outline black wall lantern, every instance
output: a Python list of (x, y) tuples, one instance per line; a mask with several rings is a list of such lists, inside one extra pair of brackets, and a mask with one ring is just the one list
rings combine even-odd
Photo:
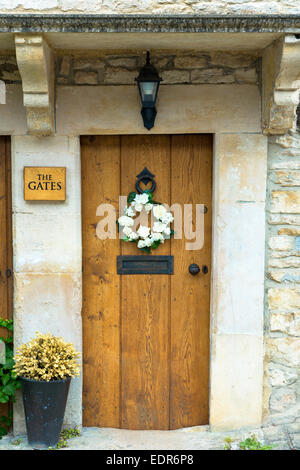
[(146, 63), (140, 71), (139, 76), (135, 80), (137, 81), (142, 105), (141, 113), (143, 118), (144, 126), (149, 130), (154, 126), (155, 118), (157, 113), (155, 105), (157, 99), (158, 91), (161, 79), (158, 74), (157, 70), (155, 68), (150, 62), (150, 54), (148, 50), (147, 54)]

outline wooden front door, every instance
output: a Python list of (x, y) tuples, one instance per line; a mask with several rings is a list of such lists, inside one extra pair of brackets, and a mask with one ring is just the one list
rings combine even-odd
[[(83, 262), (83, 324), (84, 340), (83, 369), (84, 381), (83, 390), (84, 426), (112, 427), (132, 429), (173, 429), (208, 423), (209, 339), (209, 314), (211, 257), (212, 135), (143, 135), (137, 136), (82, 137), (82, 206)], [(144, 255), (134, 244), (109, 239), (101, 240), (96, 236), (96, 226), (101, 218), (95, 214), (100, 203), (113, 204), (117, 209), (120, 194), (126, 196), (135, 189), (136, 176), (146, 167), (155, 175), (157, 186), (154, 194), (155, 200), (169, 204), (205, 204), (207, 211), (204, 216), (205, 236), (203, 249), (185, 250), (186, 239), (173, 239), (166, 241), (152, 255), (174, 255), (174, 275), (165, 274), (117, 275), (117, 255)], [(188, 272), (191, 263), (208, 266), (208, 273), (194, 276)]]
[[(7, 319), (12, 319), (12, 242), (12, 233), (11, 216), (12, 212), (11, 207), (11, 168), (10, 145), (10, 137), (0, 137), (0, 317)], [(0, 417), (3, 415), (8, 416), (8, 404), (0, 404)], [(6, 337), (8, 333), (6, 329), (0, 327), (0, 337), (2, 336)], [(0, 427), (3, 426), (0, 422)]]

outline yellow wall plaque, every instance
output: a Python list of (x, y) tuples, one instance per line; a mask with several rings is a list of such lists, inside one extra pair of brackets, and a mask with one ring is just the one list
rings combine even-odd
[(66, 167), (24, 167), (24, 199), (27, 201), (64, 201), (66, 198)]

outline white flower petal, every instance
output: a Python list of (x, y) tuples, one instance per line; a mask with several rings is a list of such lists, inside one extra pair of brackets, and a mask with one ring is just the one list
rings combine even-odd
[(136, 208), (134, 209), (138, 212), (141, 212), (143, 209), (143, 204), (139, 203), (136, 203), (134, 207)]
[(125, 215), (120, 217), (119, 216), (118, 222), (120, 226), (125, 226), (129, 227), (134, 225), (134, 220), (131, 218)]
[(148, 203), (149, 199), (149, 195), (146, 193), (141, 193), (143, 194), (136, 195), (135, 200), (134, 198), (135, 203), (142, 204), (144, 205)]
[(166, 212), (167, 212), (165, 207), (162, 205), (154, 205), (153, 210), (154, 217), (157, 219), (161, 219), (165, 216)]
[(163, 232), (165, 230), (166, 226), (167, 225), (165, 225), (160, 222), (155, 222), (153, 225), (153, 232)]
[(150, 228), (145, 226), (140, 226), (138, 230), (137, 231), (137, 232), (141, 238), (145, 238), (149, 236), (150, 230)]

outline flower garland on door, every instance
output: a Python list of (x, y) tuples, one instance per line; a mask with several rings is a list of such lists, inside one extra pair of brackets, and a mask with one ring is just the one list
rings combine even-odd
[[(153, 200), (153, 194), (146, 190), (142, 194), (138, 194), (135, 192), (131, 192), (128, 197), (127, 200), (128, 205), (124, 208), (124, 214), (118, 219), (117, 224), (122, 230), (122, 241), (136, 243), (138, 248), (148, 253), (157, 248), (174, 234), (174, 231), (170, 228), (170, 224), (174, 219), (171, 213), (165, 208), (163, 204)], [(145, 209), (147, 214), (153, 213), (154, 219), (154, 223), (152, 229), (147, 226), (140, 225), (136, 233), (132, 228), (134, 224), (134, 217)]]

